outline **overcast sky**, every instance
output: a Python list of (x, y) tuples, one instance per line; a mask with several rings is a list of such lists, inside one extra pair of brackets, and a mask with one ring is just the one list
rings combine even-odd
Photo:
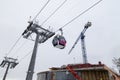
[[(115, 68), (112, 62), (113, 57), (117, 57), (116, 58), (120, 57), (120, 35), (119, 37), (120, 31), (120, 9), (119, 11), (120, 5), (120, 0), (103, 0), (103, 1), (93, 8), (84, 14), (68, 25), (64, 28), (63, 29), (65, 39), (66, 37), (67, 43), (66, 48), (62, 50), (60, 49), (54, 48), (52, 45), (52, 41), (53, 37), (45, 42), (45, 43), (39, 45), (37, 56), (35, 69), (34, 78), (33, 80), (36, 80), (36, 74), (39, 72), (47, 70), (51, 67), (59, 67), (63, 65), (74, 63), (80, 63), (84, 62), (82, 60), (81, 45), (80, 40), (70, 55), (68, 55), (68, 53), (70, 49), (82, 30), (84, 26), (88, 21), (92, 22), (92, 26), (86, 31), (85, 35), (86, 35), (85, 39), (87, 51), (88, 62), (92, 64), (96, 64), (99, 60), (100, 61), (105, 64), (109, 67), (111, 67)], [(22, 38), (20, 40), (12, 51), (8, 54), (8, 52), (15, 43), (22, 33), (26, 28), (28, 24), (29, 17), (31, 16), (33, 20), (35, 16), (47, 1), (48, 0), (0, 0), (0, 52), (0, 62), (3, 62), (2, 61), (6, 55), (10, 57), (16, 58), (20, 61), (16, 68), (9, 71), (7, 78), (7, 80), (25, 80), (26, 76), (26, 74), (30, 60), (31, 54), (25, 57), (24, 56), (30, 52), (33, 48), (35, 42)], [(67, 0), (67, 2), (49, 19), (42, 27), (46, 28), (46, 30), (50, 26), (52, 27), (54, 31), (55, 31), (61, 27), (89, 7), (93, 4), (97, 2), (99, 0)], [(60, 4), (65, 0), (51, 0), (44, 10), (42, 12), (37, 18), (38, 19), (40, 25)], [(0, 77), (2, 80), (5, 70), (5, 68), (0, 68)]]

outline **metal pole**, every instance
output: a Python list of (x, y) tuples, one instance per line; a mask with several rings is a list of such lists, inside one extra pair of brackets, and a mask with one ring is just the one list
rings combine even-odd
[(26, 80), (32, 80), (33, 75), (34, 71), (35, 62), (36, 58), (37, 51), (39, 38), (39, 36), (40, 36), (37, 32), (36, 35), (37, 33), (35, 43), (32, 55), (31, 59), (28, 70), (26, 78)]
[(85, 39), (84, 41), (85, 36), (82, 32), (81, 35), (81, 45), (83, 58), (83, 64), (84, 64), (88, 63), (87, 58), (87, 54), (85, 44)]
[(9, 61), (5, 74), (3, 78), (3, 80), (5, 80), (8, 72), (10, 66), (10, 62)]

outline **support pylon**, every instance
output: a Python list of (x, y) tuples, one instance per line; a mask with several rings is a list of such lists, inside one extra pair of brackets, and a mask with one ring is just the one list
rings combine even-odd
[(16, 59), (9, 57), (5, 57), (5, 58), (0, 65), (0, 66), (4, 68), (6, 66), (7, 66), (3, 79), (4, 80), (5, 80), (9, 69), (11, 69), (15, 68), (17, 64), (18, 64), (17, 59)]
[(34, 47), (33, 52), (31, 58), (31, 59), (27, 73), (26, 80), (32, 80), (33, 76), (35, 63), (37, 51), (38, 45), (38, 43), (43, 43), (48, 39), (52, 37), (55, 33), (43, 28), (36, 23), (30, 22), (29, 26), (27, 28), (23, 33), (24, 34), (22, 34), (24, 38), (28, 39), (31, 34), (34, 33), (36, 34), (36, 38)]

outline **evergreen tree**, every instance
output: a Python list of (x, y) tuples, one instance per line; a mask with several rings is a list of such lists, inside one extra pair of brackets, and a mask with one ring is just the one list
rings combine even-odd
[(116, 66), (119, 71), (120, 74), (120, 58), (115, 58), (115, 56), (112, 60), (113, 62)]

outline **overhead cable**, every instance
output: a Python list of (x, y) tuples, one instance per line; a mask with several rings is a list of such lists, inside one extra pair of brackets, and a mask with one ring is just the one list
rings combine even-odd
[(33, 19), (32, 21), (34, 21), (42, 11), (47, 5), (50, 1), (51, 0), (48, 0), (46, 3), (37, 14)]
[(13, 53), (11, 57), (14, 57), (21, 49), (21, 47), (22, 49), (25, 44), (26, 44), (27, 40), (25, 40), (21, 46), (16, 50), (14, 54)]
[(21, 38), (23, 36), (21, 35), (17, 40), (14, 45), (13, 45), (9, 51), (6, 55), (7, 57), (10, 53), (14, 48)]
[[(33, 19), (32, 21), (34, 21), (43, 10), (48, 4), (50, 1), (51, 0), (48, 0), (46, 3), (37, 14)], [(20, 61), (25, 58), (29, 53), (30, 55), (30, 51), (28, 54), (23, 57)]]
[[(66, 2), (68, 1), (66, 0), (53, 12), (41, 25), (42, 25), (51, 17), (56, 13), (54, 12), (57, 12), (65, 3)], [(50, 0), (47, 1), (47, 2), (43, 7), (34, 18), (33, 21), (37, 18), (37, 17), (47, 5), (50, 1)], [(31, 51), (23, 57), (21, 58), (19, 62), (20, 62), (28, 56), (32, 51)]]
[(20, 62), (24, 59), (29, 55), (30, 55), (30, 54), (32, 51), (33, 50), (29, 51), (26, 55), (22, 57), (19, 61)]
[(65, 27), (69, 24), (75, 20), (88, 11), (94, 7), (102, 1), (103, 0), (100, 0), (88, 8), (78, 15), (71, 20), (60, 28), (56, 31), (56, 32)]
[[(75, 20), (88, 11), (101, 2), (103, 0), (99, 0), (99, 1), (92, 5), (92, 6), (88, 8), (78, 15), (71, 20), (60, 28), (56, 31), (54, 32), (56, 32), (65, 27), (69, 24)], [(66, 0), (52, 13), (42, 24), (42, 25), (52, 16), (53, 16), (54, 13), (61, 7), (62, 7), (62, 5), (68, 0)], [(32, 21), (34, 21), (42, 11), (47, 5), (50, 1), (50, 0), (47, 1), (47, 2), (38, 13), (33, 19)], [(11, 54), (10, 53), (16, 45), (22, 36), (23, 35), (21, 35), (12, 47), (9, 51), (7, 55)], [(31, 53), (31, 51), (22, 58), (21, 58), (20, 62), (22, 60)]]
[(57, 12), (65, 3), (66, 2), (68, 1), (66, 0), (53, 12), (41, 25), (41, 26), (50, 18), (56, 13), (54, 12)]

